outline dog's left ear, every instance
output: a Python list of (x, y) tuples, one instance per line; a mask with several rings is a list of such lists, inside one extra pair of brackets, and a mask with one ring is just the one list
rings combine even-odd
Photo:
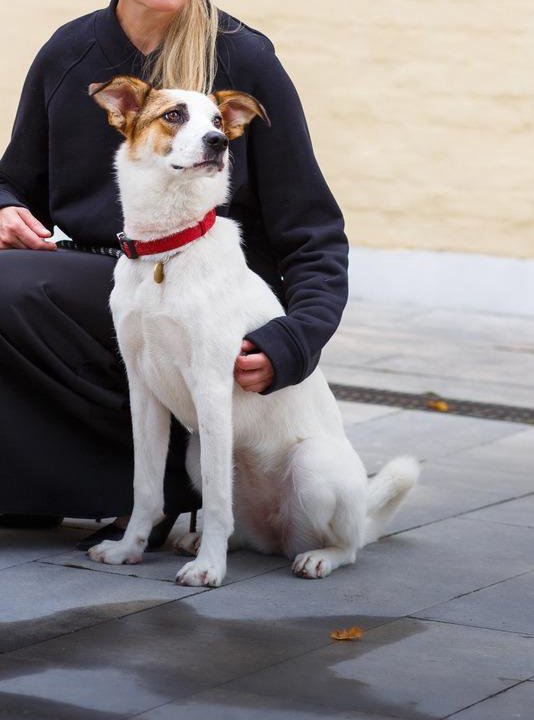
[(218, 106), (223, 117), (224, 125), (223, 130), (229, 140), (233, 140), (243, 134), (246, 126), (258, 115), (270, 128), (271, 123), (267, 114), (263, 106), (253, 96), (246, 93), (232, 90), (223, 90), (211, 94), (210, 97)]

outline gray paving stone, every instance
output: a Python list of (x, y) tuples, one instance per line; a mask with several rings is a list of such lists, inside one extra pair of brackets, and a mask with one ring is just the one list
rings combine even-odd
[[(529, 496), (501, 503), (497, 505), (470, 513), (468, 518), (483, 521), (489, 521), (534, 528), (534, 494)], [(530, 481), (532, 486), (532, 478)]]
[(197, 694), (186, 700), (176, 701), (136, 716), (136, 720), (206, 720), (211, 717), (220, 720), (386, 720), (399, 720), (399, 715), (395, 718), (381, 715), (362, 713), (357, 711), (339, 712), (317, 704), (310, 704), (286, 698), (274, 698), (220, 689)]
[(0, 596), (0, 652), (22, 647), (84, 627), (92, 625), (108, 618), (118, 617), (198, 592), (198, 588), (187, 588), (168, 583), (131, 578), (58, 566), (46, 563), (29, 563), (22, 566), (1, 571), (2, 592)]
[(518, 685), (495, 696), (451, 716), (451, 720), (532, 720), (534, 704), (534, 683), (526, 682)]
[(103, 619), (89, 611), (70, 609), (51, 613), (42, 618), (19, 621), (0, 621), (0, 653), (23, 648), (48, 639), (61, 636), (80, 629), (93, 626)]
[(392, 330), (397, 334), (422, 338), (437, 338), (457, 344), (459, 339), (465, 344), (484, 345), (489, 349), (497, 345), (530, 349), (534, 349), (534, 320), (530, 317), (511, 316), (461, 310), (431, 309), (413, 305), (389, 305), (351, 299), (343, 315), (341, 330), (348, 329), (370, 333), (374, 333), (379, 337), (384, 335), (384, 330)]
[[(180, 600), (172, 603), (174, 616), (165, 624), (154, 624), (129, 622), (128, 618), (114, 620), (64, 636), (11, 652), (8, 657), (20, 660), (40, 662), (52, 669), (68, 669), (75, 676), (81, 670), (100, 674), (104, 692), (106, 682), (111, 692), (113, 680), (106, 681), (106, 668), (115, 668), (154, 695), (167, 696), (167, 701), (210, 688), (325, 645), (325, 640), (295, 632), (291, 637), (269, 632), (269, 628), (257, 628), (251, 623), (244, 629), (241, 623), (209, 623), (191, 607), (183, 605)], [(159, 701), (143, 709), (163, 703)]]
[(530, 380), (534, 375), (534, 347), (532, 353), (494, 352), (489, 353), (485, 347), (467, 347), (463, 344), (458, 344), (442, 353), (439, 346), (418, 344), (418, 354), (392, 354), (370, 360), (365, 365), (379, 370), (412, 375), (424, 378), (429, 382), (434, 378), (468, 381), (479, 383), (483, 382), (503, 386), (508, 392), (511, 388), (521, 391), (534, 402), (534, 388)]
[[(164, 581), (174, 583), (177, 572), (182, 566), (193, 558), (175, 555), (170, 548), (163, 551), (145, 553), (142, 563), (134, 565), (108, 565), (91, 561), (85, 553), (78, 551), (56, 556), (49, 561), (53, 564), (89, 569), (96, 572), (108, 574)], [(228, 554), (228, 571), (225, 580), (225, 584), (236, 582), (288, 565), (288, 559), (281, 557), (260, 555), (262, 554), (241, 551)]]
[(48, 557), (69, 551), (73, 548), (78, 539), (83, 536), (83, 531), (65, 527), (46, 530), (8, 529), (0, 528), (0, 570), (32, 561)]
[(338, 400), (337, 403), (342, 415), (344, 424), (348, 426), (358, 423), (362, 423), (370, 421), (383, 416), (395, 414), (400, 412), (399, 408), (382, 405), (369, 404)]
[[(427, 462), (423, 464), (421, 477), (417, 486), (408, 497), (388, 527), (387, 533), (397, 532), (474, 510), (495, 503), (499, 503), (532, 491), (533, 481), (529, 474), (516, 473), (511, 475), (490, 466), (469, 466), (465, 467), (447, 464), (447, 460), (442, 460), (441, 463)], [(514, 501), (481, 511), (481, 519), (498, 519), (499, 508), (514, 505)], [(518, 509), (514, 524), (527, 524), (523, 515)], [(529, 502), (531, 508), (530, 524), (534, 526), (534, 509)], [(478, 513), (474, 512), (468, 516), (473, 519), (478, 518)], [(509, 518), (513, 514), (510, 508)]]
[(347, 428), (347, 434), (351, 442), (362, 458), (369, 472), (375, 470), (397, 454), (412, 454), (422, 460), (436, 460), (478, 445), (491, 442), (517, 432), (517, 426), (509, 423), (441, 414), (433, 414), (422, 411), (412, 411), (406, 410), (396, 414), (380, 418), (368, 423), (357, 424)]
[[(455, 519), (448, 519), (374, 543), (362, 551), (355, 565), (339, 569), (326, 579), (311, 581), (295, 578), (288, 569), (279, 570), (207, 593), (184, 599), (179, 603), (195, 610), (194, 622), (216, 627), (219, 621), (233, 633), (246, 632), (288, 634), (288, 641), (295, 642), (294, 637), (307, 633), (319, 643), (328, 640), (331, 631), (340, 627), (358, 625), (367, 628), (381, 625), (402, 615), (415, 613), (438, 603), (533, 569), (534, 533), (532, 529)], [(184, 618), (177, 619), (172, 606), (163, 606), (128, 618), (131, 624), (145, 623), (167, 627), (173, 622), (184, 623)]]
[(357, 298), (351, 298), (344, 311), (341, 327), (369, 328), (378, 333), (385, 328), (401, 328), (411, 320), (427, 313), (426, 309), (419, 306), (404, 304), (385, 304), (358, 300)]
[(531, 379), (534, 373), (534, 346), (521, 348), (517, 345), (497, 345), (474, 340), (469, 335), (443, 335), (435, 330), (425, 341), (418, 329), (390, 328), (387, 333), (342, 325), (339, 331), (323, 353), (322, 360), (328, 365), (370, 369), (422, 378), (429, 382), (434, 378), (451, 381), (466, 380), (520, 388), (527, 394), (534, 393), (534, 386)]
[(416, 617), (466, 625), (503, 630), (530, 635), (534, 637), (534, 572), (529, 572), (449, 601), (429, 608), (421, 612), (415, 613)]
[(386, 338), (373, 337), (368, 339), (363, 336), (361, 330), (356, 333), (352, 329), (345, 327), (338, 331), (336, 335), (324, 349), (321, 355), (321, 365), (359, 367), (378, 359), (385, 354), (393, 351), (391, 334)]
[[(67, 658), (55, 664), (31, 660), (21, 661), (9, 655), (0, 656), (0, 718), (12, 720), (113, 720), (127, 717), (168, 701), (176, 696), (171, 687), (166, 690), (149, 688), (142, 678), (108, 662), (101, 648), (101, 658), (98, 666), (85, 666), (83, 662), (75, 665)], [(188, 689), (194, 693), (198, 688), (193, 682)]]
[(534, 491), (534, 428), (517, 425), (515, 431), (501, 438), (451, 454), (446, 460), (450, 464), (466, 466), (489, 467), (509, 475), (517, 472), (530, 475), (533, 484), (532, 488)]
[(533, 323), (531, 318), (523, 318), (425, 309), (407, 306), (395, 308), (352, 300), (347, 307), (340, 328), (323, 353), (322, 366), (330, 381), (387, 389), (420, 392), (432, 391), (451, 397), (532, 407), (534, 401), (534, 374), (531, 370), (534, 359)]
[[(508, 315), (500, 315), (478, 312), (457, 311), (441, 309), (433, 309), (405, 316), (403, 320), (410, 328), (411, 332), (426, 336), (430, 334), (437, 334), (441, 337), (450, 337), (453, 342), (458, 342), (458, 338), (467, 339), (474, 343), (483, 344), (490, 348), (496, 345), (529, 349), (534, 349), (534, 319), (530, 317), (516, 317)], [(374, 312), (374, 308), (369, 308), (368, 313)]]
[[(292, 648), (296, 654), (327, 645), (330, 641), (330, 632), (336, 628), (357, 625), (368, 628), (391, 621), (390, 617), (374, 616), (358, 614), (359, 610), (347, 591), (337, 593), (330, 587), (333, 596), (331, 604), (325, 604), (325, 589), (315, 595), (314, 588), (309, 588), (307, 599), (303, 594), (303, 585), (287, 582), (293, 578), (274, 574), (210, 592), (211, 601), (197, 605), (181, 600), (178, 607), (174, 604), (141, 612), (124, 619), (124, 623), (132, 627), (141, 626), (157, 628), (157, 632), (170, 632), (190, 638), (206, 635), (219, 639), (221, 646), (225, 646), (228, 638), (261, 646), (266, 643), (281, 648)], [(241, 593), (237, 587), (244, 587)]]
[(296, 699), (346, 711), (357, 708), (361, 711), (417, 719), (442, 718), (531, 676), (534, 666), (534, 639), (501, 632), (407, 619), (403, 619), (367, 632), (360, 642), (337, 643), (229, 683), (227, 689), (281, 698)]
[(0, 719), (5, 720), (117, 720), (128, 717), (124, 714), (112, 713), (108, 711), (103, 712), (85, 709), (73, 704), (57, 702), (37, 697), (36, 698), (25, 695), (0, 692)]
[(77, 706), (40, 699), (36, 699), (25, 696), (0, 693), (0, 719), (5, 720), (74, 720), (119, 720), (127, 715), (107, 712), (102, 713), (97, 711), (83, 709)]

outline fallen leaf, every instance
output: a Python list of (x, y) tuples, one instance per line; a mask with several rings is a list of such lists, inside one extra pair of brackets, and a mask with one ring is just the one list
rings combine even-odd
[(449, 405), (446, 401), (442, 400), (428, 400), (427, 403), (427, 408), (436, 410), (440, 412), (449, 412)]
[(359, 627), (354, 626), (348, 629), (336, 630), (331, 633), (331, 638), (335, 640), (356, 640), (360, 639), (363, 635), (363, 630)]

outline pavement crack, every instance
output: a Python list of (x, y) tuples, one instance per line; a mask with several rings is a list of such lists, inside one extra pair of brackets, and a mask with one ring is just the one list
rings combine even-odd
[[(381, 539), (391, 537), (432, 525), (437, 523), (456, 518), (463, 520), (468, 520), (480, 522), (489, 522), (507, 525), (513, 527), (531, 527), (522, 525), (515, 525), (511, 523), (504, 523), (493, 520), (480, 520), (476, 518), (471, 518), (465, 517), (471, 514), (479, 511), (501, 505), (510, 502), (523, 499), (534, 495), (534, 492), (528, 492), (523, 494), (497, 501), (459, 512), (437, 519), (431, 520), (383, 535)], [(423, 459), (418, 461), (423, 465), (427, 461)]]
[[(534, 635), (528, 633), (509, 630), (502, 628), (489, 627), (484, 625), (467, 624), (459, 622), (428, 617), (421, 617), (415, 614), (405, 616), (411, 619), (421, 621), (455, 626), (457, 627), (483, 629), (494, 632), (504, 633), (529, 639), (534, 639)], [(449, 602), (458, 598), (452, 598)], [(481, 591), (486, 588), (480, 588)]]
[(457, 711), (442, 718), (442, 720), (448, 720), (449, 718), (453, 718), (459, 714), (470, 708), (481, 704), (506, 692), (529, 681), (527, 680), (521, 680), (508, 686), (476, 702), (466, 706)]
[[(496, 586), (508, 581), (516, 579), (534, 572), (530, 569), (512, 576), (510, 576), (503, 578), (484, 586), (458, 594), (445, 600), (440, 600), (439, 602), (421, 609), (410, 615), (409, 617), (415, 617), (418, 619), (427, 619), (418, 617), (418, 613), (421, 613), (429, 611), (444, 604), (476, 593)], [(460, 623), (450, 623), (453, 624), (462, 624)]]

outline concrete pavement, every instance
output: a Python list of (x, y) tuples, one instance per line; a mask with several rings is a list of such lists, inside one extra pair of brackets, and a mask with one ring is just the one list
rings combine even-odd
[[(388, 536), (362, 551), (355, 566), (341, 569), (322, 581), (303, 581), (292, 576), (286, 559), (240, 552), (229, 555), (229, 574), (221, 589), (181, 588), (172, 582), (183, 561), (168, 550), (148, 554), (142, 566), (97, 566), (72, 547), (92, 523), (71, 520), (51, 532), (0, 530), (0, 719), (104, 720), (134, 717), (143, 720), (286, 720), (346, 719), (361, 720), (507, 720), (534, 716), (534, 426), (342, 401), (340, 405), (350, 439), (372, 472), (396, 453), (414, 452), (424, 464), (420, 485), (391, 524)], [(331, 381), (418, 392), (433, 391), (461, 398), (534, 407), (534, 324), (533, 320), (368, 305), (352, 302), (341, 329), (324, 356), (323, 365)], [(329, 632), (354, 625), (364, 628), (363, 638), (355, 642), (334, 642)]]

